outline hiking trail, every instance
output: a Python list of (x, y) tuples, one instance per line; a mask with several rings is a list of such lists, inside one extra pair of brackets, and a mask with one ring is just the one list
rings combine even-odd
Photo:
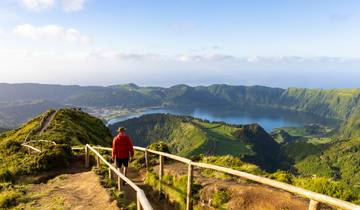
[(26, 183), (30, 179), (33, 181), (42, 183), (31, 185), (27, 190), (27, 197), (30, 202), (17, 207), (28, 209), (85, 209), (95, 210), (98, 209), (105, 209), (112, 210), (119, 209), (114, 201), (104, 187), (100, 184), (100, 180), (99, 176), (89, 169), (86, 169), (83, 165), (83, 160), (78, 160), (71, 163), (69, 167), (65, 169), (51, 171), (34, 177), (24, 177), (22, 181)]

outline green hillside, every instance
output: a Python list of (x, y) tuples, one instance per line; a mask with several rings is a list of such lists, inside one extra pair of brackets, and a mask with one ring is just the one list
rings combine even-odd
[[(326, 177), (343, 182), (343, 183), (360, 193), (360, 140), (358, 137), (353, 139), (340, 141), (333, 144), (324, 149), (318, 148), (318, 151), (314, 151), (314, 153), (309, 155), (305, 158), (298, 161), (295, 165), (295, 167), (301, 176), (310, 177), (314, 175)], [(299, 146), (297, 149), (300, 150)]]
[(41, 153), (36, 156), (28, 154), (26, 149), (21, 145), (29, 132), (34, 128), (38, 127), (44, 116), (54, 113), (53, 111), (46, 112), (15, 129), (0, 134), (0, 180), (9, 181), (18, 175), (24, 174), (35, 173), (39, 171), (48, 170), (57, 167), (61, 167), (67, 164), (68, 159), (71, 157), (71, 145), (75, 145), (89, 143), (107, 146), (111, 144), (112, 137), (108, 129), (103, 125), (102, 121), (78, 110), (70, 109), (59, 109), (56, 113), (46, 130), (41, 134), (36, 134), (30, 135), (30, 140), (44, 139), (56, 142), (58, 145), (49, 144), (45, 144)]
[(257, 164), (266, 170), (272, 171), (279, 168), (287, 168), (287, 158), (283, 156), (280, 149), (280, 145), (275, 142), (270, 135), (263, 130), (258, 124), (246, 125), (231, 125), (220, 122), (210, 122), (202, 120), (196, 118), (166, 114), (151, 114), (128, 120), (109, 126), (114, 133), (118, 126), (126, 126), (128, 129), (127, 133), (133, 138), (134, 144), (141, 146), (147, 146), (155, 142), (162, 141), (167, 142), (172, 153), (187, 157), (197, 156), (201, 154), (221, 156), (222, 155), (231, 155), (240, 157), (246, 161)]

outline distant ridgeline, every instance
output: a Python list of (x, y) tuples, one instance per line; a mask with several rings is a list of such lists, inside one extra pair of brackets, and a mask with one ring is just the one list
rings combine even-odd
[(7, 127), (1, 126), (1, 122), (7, 122), (9, 126), (14, 126), (28, 118), (51, 107), (57, 108), (69, 104), (79, 106), (92, 106), (96, 107), (117, 106), (136, 108), (155, 106), (216, 106), (221, 105), (244, 106), (257, 106), (279, 108), (294, 110), (310, 113), (323, 117), (338, 119), (344, 121), (339, 134), (348, 137), (360, 136), (360, 89), (314, 89), (292, 88), (287, 89), (263, 87), (264, 86), (240, 86), (218, 85), (192, 87), (184, 85), (179, 85), (168, 88), (156, 87), (140, 87), (133, 84), (119, 85), (106, 87), (92, 86), (72, 86), (29, 84), (0, 84), (0, 127)]

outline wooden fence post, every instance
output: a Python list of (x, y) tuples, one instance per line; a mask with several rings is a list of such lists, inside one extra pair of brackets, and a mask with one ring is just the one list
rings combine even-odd
[[(100, 167), (100, 158), (97, 154), (96, 157), (96, 161), (98, 170)], [(100, 149), (98, 149), (100, 148), (96, 149), (99, 154), (100, 154)]]
[(136, 198), (137, 196), (137, 210), (141, 210), (141, 203), (140, 202), (139, 195), (138, 192)]
[(162, 178), (164, 170), (163, 166), (164, 164), (164, 157), (161, 155), (159, 155), (159, 191), (161, 195), (162, 189)]
[(319, 202), (312, 200), (310, 200), (309, 206), (309, 210), (318, 210), (319, 208), (319, 204), (318, 206)]
[(108, 169), (109, 176), (109, 180), (112, 180), (112, 171), (110, 167)]
[(187, 208), (185, 209), (189, 210), (192, 210), (192, 190), (193, 174), (193, 170), (194, 166), (190, 162), (188, 166), (188, 171), (187, 188)]
[(85, 145), (85, 167), (88, 168), (89, 166), (89, 154), (88, 147), (89, 146)]
[[(119, 175), (117, 178), (117, 183), (118, 181), (117, 185), (118, 183), (118, 190), (121, 191), (122, 191), (121, 183), (121, 179)], [(120, 173), (121, 173), (120, 168), (117, 168), (119, 172)]]
[(149, 168), (148, 157), (148, 152), (146, 148), (145, 151), (145, 155), (144, 153), (145, 157), (145, 160), (146, 170), (150, 169)]

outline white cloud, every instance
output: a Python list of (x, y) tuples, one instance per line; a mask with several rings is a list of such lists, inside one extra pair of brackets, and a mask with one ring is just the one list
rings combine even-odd
[(62, 6), (64, 10), (68, 12), (71, 11), (78, 11), (82, 10), (85, 2), (85, 0), (62, 0)]
[(63, 10), (67, 12), (78, 11), (82, 10), (84, 6), (86, 0), (18, 0), (22, 6), (29, 10), (38, 12), (44, 10), (54, 7), (56, 5), (60, 5)]
[(28, 9), (34, 11), (39, 11), (50, 8), (55, 5), (55, 0), (20, 0), (21, 4), (27, 8)]
[(15, 28), (14, 31), (15, 34), (22, 37), (31, 39), (36, 40), (62, 41), (63, 41), (71, 43), (77, 43), (86, 44), (90, 42), (91, 41), (90, 37), (82, 34), (77, 30), (72, 28), (67, 29), (60, 26), (54, 25), (49, 25), (41, 27), (35, 27), (29, 24), (23, 24), (25, 25), (20, 25)]
[(202, 84), (219, 83), (278, 86), (283, 87), (293, 86), (306, 87), (358, 87), (360, 58), (346, 59), (331, 57), (243, 57), (238, 57), (222, 55), (206, 55), (202, 54), (192, 55), (183, 55), (185, 62), (180, 60), (181, 55), (167, 55), (124, 52), (111, 49), (101, 49), (97, 50), (87, 49), (69, 52), (54, 48), (50, 50), (28, 49), (6, 49), (0, 48), (0, 82), (30, 82), (76, 84), (94, 85), (98, 84), (105, 85), (131, 82), (152, 85), (172, 85), (181, 83), (194, 84)]

